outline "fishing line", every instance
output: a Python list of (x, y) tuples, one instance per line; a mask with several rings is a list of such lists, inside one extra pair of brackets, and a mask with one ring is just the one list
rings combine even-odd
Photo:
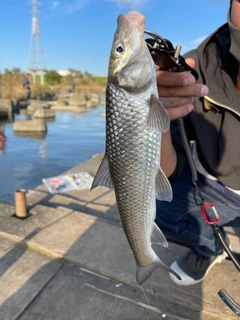
[(149, 306), (150, 306), (150, 303), (148, 299), (142, 286), (140, 284), (141, 289), (146, 300)]

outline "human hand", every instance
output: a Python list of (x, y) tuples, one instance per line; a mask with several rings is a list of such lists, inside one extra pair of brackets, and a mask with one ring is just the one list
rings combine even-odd
[[(194, 97), (202, 97), (208, 94), (208, 87), (205, 85), (197, 83), (194, 77), (191, 73), (187, 72), (175, 72), (158, 70), (156, 75), (158, 90), (159, 97), (165, 100), (169, 100), (174, 102), (170, 104), (165, 104), (163, 103), (168, 113), (171, 121), (185, 116), (193, 110)], [(195, 63), (193, 59), (187, 57), (186, 62), (189, 66), (194, 67)]]

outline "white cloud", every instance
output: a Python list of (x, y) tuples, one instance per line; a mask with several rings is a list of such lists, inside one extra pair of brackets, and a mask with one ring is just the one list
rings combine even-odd
[(68, 6), (67, 12), (69, 13), (78, 11), (87, 4), (90, 0), (80, 0), (76, 1)]
[(130, 6), (134, 8), (137, 7), (141, 7), (145, 5), (150, 1), (148, 0), (105, 0), (105, 2), (112, 2), (116, 3), (121, 6), (125, 6), (126, 5)]
[(188, 42), (180, 41), (176, 42), (175, 40), (173, 43), (174, 48), (177, 44), (180, 44), (182, 46), (181, 55), (182, 55), (186, 53), (191, 50), (195, 49), (208, 37), (206, 36), (202, 36)]
[(59, 6), (60, 3), (56, 1), (54, 1), (51, 6), (52, 11), (53, 10), (58, 6)]
[(200, 37), (195, 39), (191, 41), (191, 45), (197, 46), (204, 41), (207, 37), (208, 36), (202, 36)]
[[(148, 3), (149, 3), (150, 0), (103, 0), (106, 2), (112, 2), (117, 4), (122, 7), (125, 6), (129, 6), (132, 8), (138, 8), (142, 7)], [(70, 13), (78, 11), (84, 7), (90, 0), (78, 0), (70, 4), (69, 4), (66, 10), (67, 13)]]

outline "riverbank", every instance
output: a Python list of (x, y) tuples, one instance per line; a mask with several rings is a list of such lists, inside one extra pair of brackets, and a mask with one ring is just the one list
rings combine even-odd
[[(27, 190), (32, 190), (42, 183), (42, 179), (58, 175), (65, 171), (90, 158), (95, 154), (103, 151), (105, 146), (105, 119), (101, 116), (105, 111), (104, 106), (99, 106), (80, 113), (75, 113), (67, 111), (61, 112), (56, 110), (54, 119), (47, 119), (46, 123), (47, 129), (47, 133), (42, 136), (29, 132), (24, 135), (17, 135), (13, 130), (13, 123), (5, 123), (3, 129), (7, 140), (4, 150), (4, 154), (0, 154), (0, 182), (0, 201), (14, 204), (14, 192), (21, 187)], [(15, 116), (15, 121), (24, 120), (30, 116), (19, 114)]]
[[(41, 184), (36, 188), (28, 192), (27, 199), (29, 216), (26, 220), (21, 220), (14, 217), (15, 209), (13, 205), (0, 204), (0, 213), (1, 220), (0, 229), (0, 288), (0, 318), (5, 320), (53, 319), (64, 320), (68, 319), (77, 320), (109, 319), (123, 320), (144, 319), (153, 320), (162, 318), (171, 319), (209, 320), (213, 319), (226, 320), (239, 318), (222, 302), (217, 293), (220, 289), (225, 288), (234, 299), (239, 300), (239, 288), (240, 282), (239, 275), (232, 263), (227, 260), (211, 269), (210, 273), (202, 283), (191, 287), (180, 287), (171, 282), (166, 272), (158, 268), (143, 287), (151, 306), (148, 305), (141, 289), (135, 283), (135, 263), (120, 224), (116, 206), (114, 192), (107, 189), (99, 187), (90, 192), (89, 190), (74, 190), (53, 195), (49, 193), (45, 185)], [(156, 248), (157, 252), (164, 262), (168, 264), (185, 253), (187, 249), (171, 242), (169, 248)], [(87, 172), (94, 175), (102, 158), (102, 154), (98, 154), (87, 161), (63, 173)]]

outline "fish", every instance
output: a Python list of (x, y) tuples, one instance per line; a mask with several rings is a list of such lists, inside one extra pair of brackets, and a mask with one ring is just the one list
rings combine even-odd
[(136, 276), (136, 281), (140, 286), (148, 279), (156, 268), (161, 267), (174, 274), (177, 278), (181, 279), (177, 273), (165, 264), (161, 260), (152, 248), (153, 243), (168, 247), (167, 240), (155, 222), (156, 212), (156, 198), (165, 201), (172, 201), (172, 188), (160, 165), (161, 134), (168, 130), (170, 122), (168, 114), (158, 97), (156, 78), (156, 67), (145, 42), (143, 24), (145, 17), (135, 10), (126, 15), (120, 14), (117, 19), (117, 27), (113, 41), (109, 60), (108, 77), (106, 88), (106, 143), (104, 156), (92, 183), (91, 190), (101, 185), (115, 190), (116, 201), (121, 223), (125, 234), (135, 259), (137, 267)]

